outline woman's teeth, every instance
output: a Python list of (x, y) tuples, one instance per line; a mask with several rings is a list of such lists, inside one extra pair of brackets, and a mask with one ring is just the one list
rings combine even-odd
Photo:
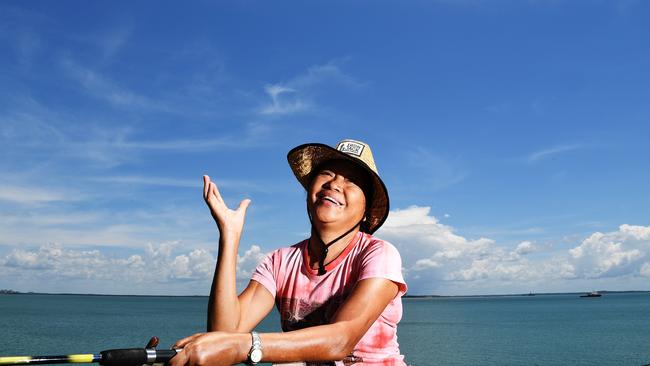
[(337, 205), (338, 206), (342, 205), (341, 204), (332, 198), (328, 196), (321, 197), (323, 198), (321, 199), (326, 200), (331, 202)]

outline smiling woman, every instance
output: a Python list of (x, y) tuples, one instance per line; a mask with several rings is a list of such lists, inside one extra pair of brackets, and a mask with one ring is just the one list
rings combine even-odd
[[(289, 164), (298, 180), (307, 191), (307, 212), (312, 225), (310, 237), (295, 245), (277, 250), (268, 255), (256, 269), (248, 286), (237, 296), (235, 286), (237, 252), (249, 201), (244, 199), (236, 210), (229, 209), (208, 176), (204, 177), (204, 196), (220, 232), (219, 251), (208, 309), (208, 332), (194, 335), (178, 341), (174, 347), (184, 349), (170, 362), (171, 366), (184, 365), (223, 364), (270, 362), (299, 362), (310, 365), (405, 365), (397, 343), (396, 329), (402, 315), (402, 297), (407, 288), (401, 272), (401, 260), (398, 252), (392, 244), (372, 236), (388, 217), (389, 203), (387, 189), (378, 174), (370, 148), (367, 144), (353, 140), (344, 140), (334, 148), (321, 144), (305, 144), (292, 149), (288, 155)], [(259, 334), (253, 330), (271, 310), (274, 304), (279, 308), (283, 332)]]
[[(316, 169), (309, 187), (309, 195), (307, 201), (308, 214), (314, 230), (319, 233), (328, 232), (336, 233), (345, 232), (334, 239), (324, 241), (325, 245), (321, 246), (321, 252), (319, 264), (319, 274), (322, 275), (326, 273), (324, 262), (339, 256), (340, 252), (329, 250), (331, 246), (363, 224), (366, 218), (366, 197), (371, 197), (371, 192), (364, 174), (350, 162), (343, 160), (333, 160), (322, 164)], [(312, 250), (316, 249), (310, 242), (308, 246)], [(350, 223), (355, 223), (351, 228)], [(319, 236), (322, 242), (323, 236)]]

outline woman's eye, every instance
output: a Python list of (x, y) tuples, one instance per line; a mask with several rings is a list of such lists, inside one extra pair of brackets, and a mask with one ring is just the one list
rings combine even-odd
[(356, 179), (354, 179), (346, 178), (346, 183), (357, 186), (359, 186), (359, 181)]

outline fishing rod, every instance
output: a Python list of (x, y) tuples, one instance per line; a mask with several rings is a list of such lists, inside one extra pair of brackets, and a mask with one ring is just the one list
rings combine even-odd
[(158, 338), (153, 336), (145, 348), (113, 349), (102, 351), (98, 354), (78, 354), (47, 356), (0, 356), (0, 366), (17, 365), (52, 364), (81, 363), (98, 363), (104, 366), (125, 366), (148, 365), (159, 363), (166, 363), (178, 353), (181, 349), (161, 350), (157, 350)]
[(0, 357), (0, 365), (4, 366), (11, 365), (55, 364), (74, 363), (98, 363), (105, 366), (132, 366), (167, 362), (176, 355), (177, 350), (162, 350), (139, 348), (132, 348), (130, 349), (114, 349), (102, 351), (98, 354), (76, 354), (53, 356), (16, 356)]

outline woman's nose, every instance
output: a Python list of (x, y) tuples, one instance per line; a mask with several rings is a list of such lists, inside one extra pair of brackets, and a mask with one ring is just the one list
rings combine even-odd
[(339, 175), (334, 175), (332, 178), (327, 181), (325, 187), (336, 191), (339, 192), (341, 191), (343, 182), (345, 178)]

